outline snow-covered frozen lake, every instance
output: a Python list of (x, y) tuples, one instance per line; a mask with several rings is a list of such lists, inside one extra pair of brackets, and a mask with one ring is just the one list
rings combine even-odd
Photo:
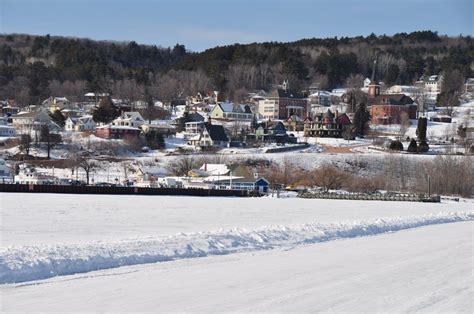
[(43, 194), (26, 194), (0, 193), (1, 213), (1, 235), (0, 242), (2, 246), (71, 243), (77, 243), (100, 240), (112, 240), (136, 237), (159, 236), (168, 236), (180, 233), (210, 231), (221, 229), (242, 228), (254, 228), (271, 225), (290, 225), (316, 222), (323, 223), (349, 221), (373, 218), (428, 214), (432, 213), (473, 210), (473, 203), (467, 202), (420, 203), (364, 201), (326, 200), (290, 198), (232, 198), (153, 196), (138, 196)]
[(473, 202), (466, 201), (435, 204), (425, 203), (355, 201), (284, 198), (213, 198), (203, 197), (24, 194), (0, 193), (0, 293), (2, 297), (0, 311), (88, 311), (92, 310), (165, 311), (175, 310), (312, 311), (316, 310), (349, 311), (402, 311), (430, 310), (472, 311), (472, 285), (469, 275), (473, 260)]

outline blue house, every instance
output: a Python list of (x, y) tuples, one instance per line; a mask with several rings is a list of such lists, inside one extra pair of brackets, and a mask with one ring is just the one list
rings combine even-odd
[(255, 180), (254, 186), (255, 190), (261, 194), (266, 194), (268, 191), (269, 186), (269, 182), (267, 180), (263, 178), (259, 178), (256, 182)]

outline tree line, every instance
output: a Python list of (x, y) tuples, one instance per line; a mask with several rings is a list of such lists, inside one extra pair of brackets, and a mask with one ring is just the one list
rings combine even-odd
[(377, 58), (377, 79), (388, 84), (410, 84), (421, 77), (446, 72), (448, 76), (455, 70), (456, 82), (472, 76), (471, 62), (474, 58), (474, 40), (469, 36), (447, 37), (428, 30), (409, 33), (401, 33), (390, 36), (373, 34), (366, 36), (319, 39), (315, 38), (286, 43), (272, 42), (219, 46), (200, 52), (188, 51), (184, 45), (177, 44), (173, 47), (164, 48), (152, 45), (141, 45), (134, 42), (112, 42), (50, 36), (36, 36), (13, 34), (0, 36), (0, 99), (12, 98), (26, 104), (37, 103), (51, 94), (65, 96), (78, 101), (85, 92), (109, 91), (116, 97), (134, 100), (142, 98), (145, 90), (158, 100), (169, 101), (204, 90), (219, 90), (224, 98), (239, 102), (248, 91), (263, 89), (268, 90), (288, 78), (293, 89), (298, 90), (311, 86), (328, 89), (344, 86), (359, 87), (364, 77), (370, 77), (373, 69), (373, 60)]

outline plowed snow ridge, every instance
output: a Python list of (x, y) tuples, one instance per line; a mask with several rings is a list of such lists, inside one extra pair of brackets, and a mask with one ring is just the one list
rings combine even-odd
[(292, 247), (300, 245), (349, 238), (374, 235), (430, 225), (474, 220), (474, 212), (458, 212), (454, 213), (443, 213), (419, 216), (413, 216), (324, 224), (314, 223), (292, 226), (267, 226), (252, 230), (238, 228), (226, 230), (181, 234), (168, 237), (155, 237), (128, 239), (103, 242), (99, 241), (82, 244), (63, 245), (17, 246), (0, 249), (0, 284), (30, 281), (44, 279), (56, 276), (60, 276), (130, 265), (161, 262), (187, 258), (202, 257), (210, 255), (219, 255), (239, 252), (264, 250), (282, 247)]

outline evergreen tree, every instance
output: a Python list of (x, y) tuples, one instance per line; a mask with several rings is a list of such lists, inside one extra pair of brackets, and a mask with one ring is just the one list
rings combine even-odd
[(419, 118), (417, 127), (416, 134), (419, 140), (419, 144), (418, 149), (419, 152), (426, 152), (429, 150), (429, 146), (427, 142), (427, 135), (426, 137), (427, 131), (427, 118)]
[(412, 138), (409, 145), (407, 149), (408, 152), (415, 153), (418, 151), (417, 143), (415, 139), (413, 138)]
[(394, 140), (390, 142), (389, 149), (392, 150), (403, 151), (404, 147), (403, 149), (403, 143), (400, 141), (398, 140)]
[(162, 134), (152, 130), (151, 130), (146, 133), (145, 134), (146, 145), (153, 149), (161, 149), (165, 148), (165, 142), (164, 138)]
[(64, 127), (66, 119), (64, 115), (62, 114), (60, 110), (56, 110), (52, 113), (50, 113), (50, 115), (54, 122), (60, 126), (60, 127)]
[(100, 102), (98, 107), (94, 110), (93, 115), (93, 120), (96, 122), (109, 123), (113, 120), (119, 116), (119, 112), (109, 97), (104, 97)]
[(182, 114), (184, 115), (178, 119), (177, 124), (177, 131), (179, 132), (183, 132), (181, 131), (185, 130), (185, 123), (188, 122), (189, 118), (189, 113), (190, 112), (186, 111)]
[(416, 133), (417, 136), (419, 141), (422, 142), (427, 140), (426, 136), (427, 132), (427, 118), (422, 117), (418, 119), (418, 123)]
[(364, 137), (367, 133), (369, 129), (370, 113), (367, 109), (366, 104), (362, 102), (358, 105), (355, 113), (354, 116), (353, 122), (354, 132), (356, 136)]

